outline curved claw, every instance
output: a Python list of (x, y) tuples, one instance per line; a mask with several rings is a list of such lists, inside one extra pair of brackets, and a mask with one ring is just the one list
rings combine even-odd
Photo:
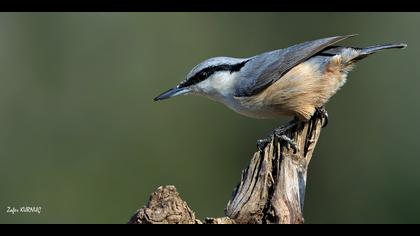
[(290, 138), (285, 134), (288, 129), (292, 128), (298, 124), (298, 121), (295, 116), (295, 119), (294, 119), (287, 124), (274, 129), (270, 135), (266, 138), (257, 140), (257, 146), (260, 152), (264, 151), (266, 147), (273, 139), (275, 137), (284, 142), (285, 142), (290, 145), (290, 146), (294, 151), (295, 154), (298, 150), (297, 144)]
[(313, 115), (315, 115), (322, 118), (323, 120), (322, 128), (326, 127), (328, 124), (329, 119), (328, 118), (328, 113), (324, 107), (317, 107), (316, 110), (315, 114)]

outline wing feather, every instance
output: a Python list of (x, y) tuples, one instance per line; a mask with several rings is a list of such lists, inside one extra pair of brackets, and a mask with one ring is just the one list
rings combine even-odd
[[(270, 56), (275, 58), (268, 61), (264, 60), (261, 62), (263, 69), (257, 77), (253, 76), (248, 76), (245, 81), (241, 81), (241, 85), (237, 90), (235, 95), (238, 97), (242, 97), (251, 96), (257, 94), (273, 83), (275, 82), (291, 69), (302, 62), (313, 56), (327, 47), (355, 35), (349, 35), (345, 36), (338, 36), (309, 41), (302, 43), (283, 49), (277, 50), (274, 54)], [(254, 59), (258, 60), (258, 55)], [(259, 56), (263, 56), (263, 53)]]

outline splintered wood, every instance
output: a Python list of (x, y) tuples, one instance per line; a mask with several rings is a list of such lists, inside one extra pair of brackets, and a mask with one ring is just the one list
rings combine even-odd
[(303, 211), (308, 166), (321, 131), (323, 121), (321, 117), (314, 116), (309, 122), (298, 122), (296, 126), (290, 127), (284, 133), (296, 143), (296, 151), (285, 142), (275, 138), (261, 151), (256, 151), (253, 156), (248, 167), (243, 170), (240, 182), (235, 189), (232, 198), (228, 203), (225, 212), (226, 216), (219, 218), (207, 218), (203, 221), (196, 219), (194, 213), (180, 197), (174, 186), (159, 187), (157, 191), (152, 194), (147, 205), (137, 211), (128, 223), (135, 224), (151, 224), (158, 223), (181, 224), (268, 224), (298, 224), (304, 222)]

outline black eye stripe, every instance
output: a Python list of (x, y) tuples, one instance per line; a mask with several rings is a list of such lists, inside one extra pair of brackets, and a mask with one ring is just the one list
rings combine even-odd
[(180, 83), (179, 87), (181, 88), (190, 86), (198, 83), (206, 79), (216, 72), (221, 71), (226, 71), (235, 72), (240, 70), (249, 60), (236, 64), (232, 65), (226, 64), (219, 65), (217, 66), (213, 66), (205, 68), (198, 72), (193, 76), (187, 79)]

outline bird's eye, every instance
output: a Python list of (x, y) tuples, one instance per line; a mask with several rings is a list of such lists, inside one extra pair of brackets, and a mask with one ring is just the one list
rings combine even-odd
[(203, 71), (201, 75), (201, 76), (205, 78), (206, 76), (207, 78), (207, 72)]

